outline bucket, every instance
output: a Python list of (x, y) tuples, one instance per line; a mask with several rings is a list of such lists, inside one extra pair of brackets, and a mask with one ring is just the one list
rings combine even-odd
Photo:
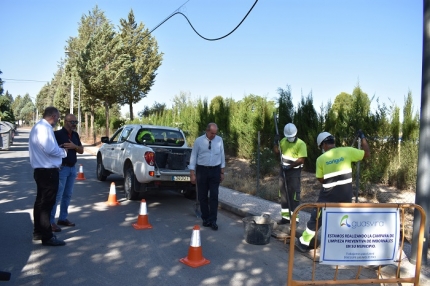
[(250, 244), (260, 245), (264, 245), (269, 243), (274, 223), (274, 221), (270, 219), (270, 215), (266, 214), (262, 214), (264, 215), (256, 216), (246, 217), (242, 219), (244, 225), (245, 231), (245, 241)]

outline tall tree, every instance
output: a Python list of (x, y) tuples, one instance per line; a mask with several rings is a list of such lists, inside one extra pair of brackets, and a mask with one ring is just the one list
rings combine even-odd
[(133, 120), (134, 116), (133, 111), (133, 104), (138, 103), (142, 98), (146, 97), (154, 82), (156, 75), (156, 71), (162, 63), (162, 53), (158, 53), (158, 46), (156, 40), (149, 33), (148, 29), (145, 29), (143, 23), (137, 24), (135, 21), (133, 10), (131, 10), (128, 15), (128, 20), (120, 19), (120, 33), (123, 45), (122, 47), (123, 53), (128, 54), (132, 63), (126, 71), (126, 81), (123, 82), (124, 86), (120, 102), (120, 104), (129, 104), (130, 120)]
[(322, 132), (318, 128), (318, 116), (316, 111), (313, 105), (312, 93), (310, 93), (306, 98), (302, 96), (301, 100), (294, 115), (294, 123), (298, 129), (297, 136), (301, 139), (306, 143), (308, 152), (308, 156), (306, 160), (305, 168), (309, 171), (315, 171), (315, 163), (317, 158), (320, 154), (318, 147), (315, 143), (316, 138), (319, 132)]
[(414, 116), (412, 95), (411, 91), (409, 91), (407, 96), (405, 98), (405, 102), (403, 110), (402, 136), (402, 141), (413, 140), (417, 140), (419, 135), (419, 117), (417, 112)]
[(77, 62), (78, 72), (83, 84), (85, 88), (91, 96), (102, 102), (105, 109), (106, 121), (106, 136), (109, 136), (109, 109), (114, 104), (120, 101), (119, 95), (123, 93), (123, 82), (127, 81), (126, 76), (126, 72), (130, 67), (130, 57), (126, 54), (122, 53), (122, 44), (121, 39), (114, 31), (112, 25), (106, 22), (98, 30), (88, 43)]
[(285, 125), (285, 124), (290, 123), (293, 121), (294, 111), (294, 105), (292, 101), (291, 86), (287, 85), (286, 89), (278, 88), (279, 99), (278, 100), (278, 118), (279, 120), (278, 124), (278, 128), (280, 131), (281, 138), (283, 134), (282, 130)]
[(367, 120), (370, 114), (370, 107), (371, 101), (366, 93), (362, 91), (361, 87), (358, 84), (354, 89), (352, 95), (353, 99), (352, 104), (352, 108), (347, 112), (349, 119), (349, 126), (351, 127), (348, 134), (355, 134), (358, 129), (363, 128), (367, 125)]
[[(3, 81), (0, 77), (0, 120), (6, 121), (13, 122), (15, 121), (14, 114), (12, 110), (12, 104), (13, 100), (12, 95), (8, 93), (8, 91), (7, 90), (5, 95), (3, 95), (4, 90), (3, 87)], [(1, 76), (2, 72), (0, 69), (0, 74)]]
[(12, 103), (10, 99), (7, 95), (8, 94), (6, 91), (6, 95), (0, 95), (0, 121), (3, 121), (14, 122), (15, 120), (11, 105)]
[(334, 102), (332, 106), (332, 110), (336, 113), (334, 114), (338, 114), (341, 109), (345, 112), (348, 113), (349, 111), (352, 107), (353, 100), (353, 96), (352, 95), (345, 92), (342, 92), (336, 96)]
[(222, 96), (216, 96), (211, 100), (210, 107), (210, 112), (214, 118), (213, 121), (218, 125), (219, 131), (225, 134), (229, 134), (229, 127), (230, 111), (229, 107), (224, 100)]
[[(75, 86), (79, 88), (79, 80), (81, 83), (83, 79), (80, 76), (78, 72), (77, 62), (82, 55), (81, 55), (90, 40), (97, 32), (102, 25), (109, 22), (103, 11), (99, 9), (97, 5), (86, 15), (82, 15), (81, 20), (79, 24), (77, 37), (70, 37), (67, 42), (66, 50), (68, 57), (67, 65), (65, 71), (64, 82), (66, 85), (66, 90), (68, 94), (64, 93), (65, 97), (69, 98), (72, 77), (74, 80)], [(97, 109), (102, 103), (97, 98), (92, 96), (86, 89), (82, 83), (80, 91), (81, 112), (85, 114), (85, 121), (86, 127), (90, 126), (90, 131), (85, 127), (85, 132), (88, 137), (90, 132), (95, 143), (94, 123)], [(90, 114), (89, 125), (87, 121), (88, 113)]]
[(23, 97), (19, 95), (17, 96), (12, 104), (12, 109), (15, 115), (15, 120), (19, 120), (23, 123), (27, 123), (31, 121), (32, 120), (36, 110), (35, 111), (34, 105), (28, 93)]

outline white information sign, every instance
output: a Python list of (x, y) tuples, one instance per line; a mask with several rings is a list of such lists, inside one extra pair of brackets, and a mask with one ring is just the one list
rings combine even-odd
[(394, 262), (397, 256), (399, 242), (400, 226), (399, 209), (393, 208), (322, 208), (321, 246), (320, 253), (320, 263), (324, 264), (339, 265), (373, 265), (388, 264)]

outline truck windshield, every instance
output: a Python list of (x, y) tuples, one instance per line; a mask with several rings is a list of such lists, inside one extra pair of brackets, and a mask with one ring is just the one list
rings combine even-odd
[(185, 141), (181, 132), (176, 130), (157, 129), (147, 128), (143, 128), (138, 131), (136, 138), (136, 142), (142, 144), (165, 146), (180, 147), (184, 145)]

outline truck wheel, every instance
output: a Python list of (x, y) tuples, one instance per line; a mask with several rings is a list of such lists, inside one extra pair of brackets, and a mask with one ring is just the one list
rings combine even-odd
[(124, 186), (125, 196), (127, 200), (138, 200), (139, 196), (139, 192), (136, 192), (136, 188), (140, 188), (140, 183), (137, 181), (133, 171), (133, 167), (131, 166), (126, 169), (125, 173), (124, 182)]
[(96, 169), (97, 175), (97, 179), (100, 181), (105, 181), (107, 177), (106, 172), (106, 170), (104, 168), (101, 156), (97, 156), (97, 171)]

